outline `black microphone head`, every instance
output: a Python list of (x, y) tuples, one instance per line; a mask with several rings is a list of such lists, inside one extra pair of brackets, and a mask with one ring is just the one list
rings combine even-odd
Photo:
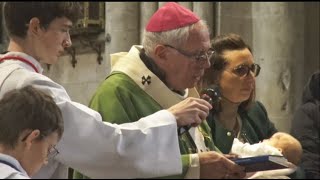
[(207, 101), (213, 106), (212, 111), (216, 112), (220, 112), (221, 108), (220, 102), (221, 100), (221, 94), (220, 89), (218, 85), (211, 85), (213, 86), (209, 86), (209, 87), (202, 90), (201, 89), (200, 96), (201, 98)]

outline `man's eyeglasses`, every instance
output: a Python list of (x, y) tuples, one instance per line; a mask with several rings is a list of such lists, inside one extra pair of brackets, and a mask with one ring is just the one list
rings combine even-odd
[[(49, 160), (54, 158), (55, 156), (59, 154), (59, 152), (56, 148), (55, 146), (54, 146), (50, 148), (47, 153), (47, 157)], [(27, 138), (32, 132), (33, 131), (29, 132), (23, 139), (22, 137), (22, 141), (25, 141)], [(42, 134), (39, 135), (44, 138), (45, 136)]]
[(55, 156), (59, 154), (59, 152), (54, 145), (48, 152), (47, 158), (49, 159), (49, 160), (54, 158)]
[(257, 64), (247, 65), (244, 64), (240, 65), (232, 69), (232, 73), (233, 73), (240, 77), (244, 77), (249, 75), (250, 71), (253, 73), (254, 77), (257, 77), (259, 75), (261, 67)]
[(170, 45), (164, 45), (164, 46), (174, 49), (180, 53), (181, 54), (191, 59), (196, 59), (194, 60), (202, 62), (206, 61), (211, 58), (211, 57), (214, 53), (214, 50), (211, 48), (206, 52), (202, 54), (194, 55), (191, 54), (185, 51), (174, 47)]

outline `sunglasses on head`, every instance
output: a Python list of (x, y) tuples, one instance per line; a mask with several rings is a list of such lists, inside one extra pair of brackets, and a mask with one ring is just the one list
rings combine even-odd
[(232, 69), (232, 72), (235, 74), (240, 77), (244, 77), (249, 75), (250, 71), (253, 73), (254, 77), (257, 77), (259, 75), (261, 67), (257, 64), (247, 65), (244, 64), (240, 65)]

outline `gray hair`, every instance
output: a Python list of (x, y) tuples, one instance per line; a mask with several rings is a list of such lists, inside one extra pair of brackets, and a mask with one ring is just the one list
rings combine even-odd
[(176, 47), (182, 47), (187, 41), (189, 37), (189, 33), (193, 28), (194, 30), (195, 26), (199, 24), (205, 27), (209, 31), (208, 27), (205, 21), (204, 20), (200, 20), (200, 21), (191, 25), (180, 28), (162, 32), (148, 32), (144, 29), (144, 34), (142, 44), (145, 50), (146, 54), (146, 55), (150, 56), (153, 52), (156, 45), (161, 44), (167, 44)]

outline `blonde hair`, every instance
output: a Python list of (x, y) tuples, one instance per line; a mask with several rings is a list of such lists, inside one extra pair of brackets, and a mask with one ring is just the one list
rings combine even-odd
[(296, 165), (298, 165), (300, 161), (302, 154), (302, 147), (299, 141), (289, 134), (281, 132), (278, 132), (274, 134), (270, 139), (275, 140), (273, 146), (281, 150), (284, 157), (286, 157), (288, 161)]
[[(248, 49), (252, 55), (252, 50), (250, 46), (243, 40), (241, 36), (237, 34), (230, 33), (228, 34), (222, 34), (217, 36), (212, 39), (212, 47), (214, 51), (214, 53), (211, 58), (210, 62), (214, 62), (213, 63), (210, 68), (206, 69), (204, 75), (200, 81), (199, 82), (197, 86), (202, 89), (213, 85), (214, 84), (219, 85), (220, 79), (221, 81), (221, 76), (226, 67), (228, 63), (228, 62), (224, 55), (225, 51), (231, 51)], [(240, 109), (244, 110), (248, 110), (253, 102), (255, 101), (256, 88), (254, 84), (254, 88), (251, 93), (249, 98), (241, 103), (239, 107)]]

